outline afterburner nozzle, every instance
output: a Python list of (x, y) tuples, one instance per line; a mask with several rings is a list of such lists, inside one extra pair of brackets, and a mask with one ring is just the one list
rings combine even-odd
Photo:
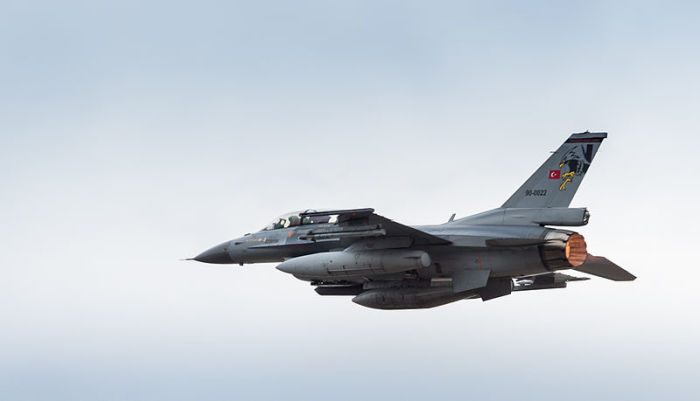
[(558, 231), (553, 231), (546, 235), (546, 243), (540, 246), (540, 251), (543, 262), (547, 268), (551, 270), (564, 269), (581, 266), (585, 262), (587, 254), (587, 249), (584, 237), (577, 233), (569, 233)]

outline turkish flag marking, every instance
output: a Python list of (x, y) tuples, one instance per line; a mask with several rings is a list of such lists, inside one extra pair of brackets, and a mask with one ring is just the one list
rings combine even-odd
[(560, 179), (561, 174), (561, 170), (550, 170), (549, 175), (549, 179)]

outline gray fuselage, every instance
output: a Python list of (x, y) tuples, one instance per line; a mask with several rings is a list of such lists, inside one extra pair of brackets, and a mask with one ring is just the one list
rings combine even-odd
[[(437, 225), (412, 226), (416, 229), (447, 240), (450, 244), (438, 245), (419, 245), (405, 244), (413, 250), (421, 250), (429, 253), (432, 263), (427, 267), (415, 270), (418, 277), (425, 279), (448, 277), (456, 270), (490, 270), (490, 277), (530, 275), (550, 271), (543, 262), (539, 248), (535, 245), (513, 246), (488, 246), (486, 241), (491, 239), (544, 240), (547, 234), (554, 232), (571, 233), (570, 231), (557, 230), (536, 226), (471, 225), (454, 222)], [(385, 238), (345, 238), (315, 241), (300, 239), (311, 230), (329, 228), (334, 225), (326, 223), (261, 231), (228, 241), (214, 247), (197, 256), (196, 260), (212, 263), (234, 263), (241, 264), (282, 262), (289, 259), (329, 251), (341, 251), (351, 246), (372, 250), (395, 247), (394, 243), (388, 244)], [(362, 281), (361, 277), (344, 281)], [(395, 279), (392, 275), (385, 279)], [(323, 279), (318, 277), (307, 280)]]

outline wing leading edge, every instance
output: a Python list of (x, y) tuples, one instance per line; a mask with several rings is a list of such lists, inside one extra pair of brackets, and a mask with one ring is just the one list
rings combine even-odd
[(314, 240), (348, 237), (408, 237), (412, 239), (414, 245), (443, 245), (452, 243), (447, 240), (414, 228), (401, 224), (375, 213), (373, 208), (337, 210), (302, 213), (303, 216), (326, 216), (337, 215), (338, 226), (312, 230), (304, 236), (303, 239)]

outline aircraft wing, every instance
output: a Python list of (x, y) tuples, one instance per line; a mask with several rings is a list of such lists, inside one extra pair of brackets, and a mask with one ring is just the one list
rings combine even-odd
[(354, 237), (396, 237), (411, 238), (413, 245), (433, 245), (448, 244), (452, 242), (420, 230), (395, 222), (387, 218), (374, 213), (374, 209), (367, 208), (363, 209), (334, 210), (328, 211), (302, 213), (302, 217), (327, 216), (337, 216), (337, 226), (313, 229), (299, 239), (320, 240)]

